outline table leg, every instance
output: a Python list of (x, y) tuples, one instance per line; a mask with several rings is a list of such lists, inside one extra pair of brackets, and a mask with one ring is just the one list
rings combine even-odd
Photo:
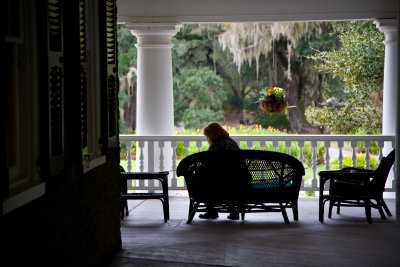
[(320, 176), (320, 187), (319, 204), (319, 220), (322, 224), (324, 220), (324, 202), (323, 191), (324, 183), (322, 178)]

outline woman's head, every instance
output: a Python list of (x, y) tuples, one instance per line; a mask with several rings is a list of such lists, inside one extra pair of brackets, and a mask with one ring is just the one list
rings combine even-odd
[(219, 124), (214, 122), (208, 125), (203, 129), (203, 133), (207, 138), (209, 143), (212, 144), (220, 140), (221, 140), (225, 139), (229, 137), (229, 133)]

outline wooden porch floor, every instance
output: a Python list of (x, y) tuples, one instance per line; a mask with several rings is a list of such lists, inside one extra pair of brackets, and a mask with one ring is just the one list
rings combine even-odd
[[(197, 213), (191, 225), (186, 224), (188, 209), (188, 197), (171, 196), (170, 201), (170, 220), (165, 224), (160, 200), (129, 201), (130, 215), (121, 221), (122, 249), (107, 266), (161, 266), (165, 267), (176, 266), (322, 266), (400, 266), (400, 225), (394, 223), (395, 217), (388, 217), (387, 221), (381, 220), (378, 212), (374, 209), (372, 213), (373, 224), (366, 223), (364, 208), (343, 208), (340, 215), (333, 213), (332, 219), (327, 219), (327, 203), (325, 209), (325, 224), (320, 224), (318, 220), (318, 198), (299, 198), (299, 220), (295, 223), (290, 209), (288, 213), (291, 224), (285, 226), (281, 213), (269, 213), (247, 214), (244, 221), (231, 221), (223, 214), (216, 220), (200, 220)], [(395, 199), (385, 199), (393, 215), (395, 212)]]

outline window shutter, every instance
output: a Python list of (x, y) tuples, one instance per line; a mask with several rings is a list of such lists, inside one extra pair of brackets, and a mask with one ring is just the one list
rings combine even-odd
[(113, 148), (118, 146), (118, 88), (117, 59), (117, 19), (116, 0), (105, 0), (105, 19), (106, 43), (107, 65), (107, 91), (108, 127), (108, 147)]
[(62, 0), (48, 0), (47, 5), (47, 12), (48, 52), (48, 83), (49, 133), (50, 167), (49, 165), (50, 177), (59, 174), (64, 166), (64, 84), (63, 73), (64, 69), (63, 62), (63, 39)]
[(80, 79), (81, 107), (80, 111), (81, 115), (81, 137), (83, 154), (85, 155), (84, 151), (87, 150), (88, 144), (88, 128), (87, 113), (87, 81), (88, 65), (87, 54), (87, 38), (86, 9), (85, 0), (79, 0), (79, 23), (80, 45)]

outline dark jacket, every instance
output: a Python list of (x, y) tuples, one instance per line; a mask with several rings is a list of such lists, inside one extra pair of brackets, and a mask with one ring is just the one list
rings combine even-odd
[(212, 151), (217, 151), (234, 150), (238, 150), (240, 149), (238, 145), (232, 138), (228, 137), (228, 138), (221, 140), (210, 145), (209, 149), (207, 150)]

